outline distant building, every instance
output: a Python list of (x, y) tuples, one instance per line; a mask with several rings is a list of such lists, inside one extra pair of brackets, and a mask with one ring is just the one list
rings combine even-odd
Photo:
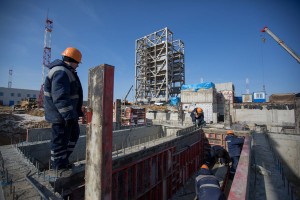
[(253, 102), (258, 103), (262, 103), (266, 102), (266, 93), (264, 92), (254, 92), (253, 95)]
[(22, 99), (29, 98), (38, 98), (40, 91), (38, 90), (22, 89), (12, 88), (0, 87), (0, 105), (9, 106), (11, 106), (19, 103)]

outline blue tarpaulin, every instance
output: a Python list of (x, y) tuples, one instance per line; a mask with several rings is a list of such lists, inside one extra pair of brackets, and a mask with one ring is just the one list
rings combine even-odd
[(176, 106), (180, 101), (180, 98), (178, 97), (172, 97), (171, 99), (170, 97), (170, 102), (168, 103), (172, 106)]
[(183, 85), (181, 86), (181, 90), (192, 90), (196, 92), (197, 91), (200, 89), (206, 89), (215, 88), (215, 84), (211, 82), (205, 82), (203, 83), (197, 84)]

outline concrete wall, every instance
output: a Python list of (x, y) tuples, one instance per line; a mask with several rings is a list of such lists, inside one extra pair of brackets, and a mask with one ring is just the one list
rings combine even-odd
[(270, 143), (275, 151), (279, 156), (280, 160), (282, 160), (285, 166), (285, 172), (289, 180), (293, 180), (298, 182), (300, 185), (300, 135), (290, 135), (282, 134), (268, 133)]
[(211, 89), (200, 89), (197, 91), (182, 90), (181, 93), (181, 102), (184, 103), (216, 103), (217, 99), (216, 94), (216, 90), (213, 88), (209, 88)]
[[(130, 129), (115, 131), (113, 133), (113, 151), (147, 142), (158, 138), (165, 137), (166, 135), (175, 134), (173, 128), (163, 128), (160, 126), (153, 126), (149, 127), (141, 127)], [(30, 143), (25, 142), (19, 146), (24, 150), (26, 155), (31, 155), (31, 157), (37, 160), (44, 165), (42, 168), (47, 167), (50, 157), (50, 145), (49, 141), (51, 137), (51, 128), (46, 129), (34, 129), (33, 132), (31, 128), (28, 133), (30, 139)], [(83, 160), (85, 159), (86, 145), (86, 138), (83, 134), (79, 139), (75, 147), (74, 151), (71, 155), (69, 160), (72, 162)], [(86, 133), (83, 125), (80, 129), (84, 129), (82, 133)], [(40, 130), (41, 136), (37, 136)], [(48, 134), (47, 140), (45, 133), (49, 133)], [(42, 139), (47, 141), (40, 142)]]
[[(151, 113), (147, 112), (146, 115), (147, 121), (152, 121), (157, 123), (154, 124), (159, 124), (159, 122), (166, 121), (168, 122), (168, 124), (176, 126), (182, 126), (184, 127), (192, 125), (192, 121), (190, 115), (191, 114), (186, 112), (184, 113), (183, 114), (183, 120), (182, 122), (178, 120), (178, 113), (162, 113), (164, 112)], [(214, 113), (210, 112), (211, 115), (209, 115), (204, 109), (204, 119), (206, 122), (207, 123), (214, 122), (212, 123), (217, 123), (217, 113)]]
[(266, 125), (268, 130), (271, 131), (277, 132), (281, 132), (283, 126), (295, 126), (295, 113), (294, 109), (290, 110), (279, 110), (271, 109), (269, 110), (265, 109), (259, 110), (261, 109), (233, 109), (232, 116), (233, 123), (241, 122), (245, 122), (245, 123), (254, 125), (254, 123), (259, 124), (264, 124)]
[(295, 115), (296, 131), (297, 134), (300, 134), (300, 97), (296, 97), (296, 106)]
[(140, 127), (132, 129), (121, 130), (115, 131), (113, 133), (113, 151), (115, 151), (123, 148), (132, 146), (137, 145), (140, 143), (142, 143), (146, 142), (150, 140), (155, 140), (153, 139), (164, 137), (166, 134), (163, 130), (161, 126), (151, 126), (149, 127)]

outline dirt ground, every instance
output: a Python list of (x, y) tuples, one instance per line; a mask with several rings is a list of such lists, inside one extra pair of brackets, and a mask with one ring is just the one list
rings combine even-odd
[(12, 112), (11, 108), (7, 106), (0, 106), (0, 145), (5, 145), (17, 143), (25, 140), (28, 127), (29, 128), (38, 128), (47, 127), (51, 126), (44, 120), (44, 114), (43, 110), (39, 109), (32, 110), (27, 112)]

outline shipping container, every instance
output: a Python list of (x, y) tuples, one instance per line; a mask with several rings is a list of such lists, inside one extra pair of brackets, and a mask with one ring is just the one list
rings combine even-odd
[(242, 94), (242, 99), (243, 103), (249, 102), (253, 102), (253, 95), (251, 94)]
[(136, 125), (145, 125), (146, 123), (146, 117), (145, 108), (135, 107), (126, 107), (125, 109), (125, 113), (123, 117), (122, 118), (122, 124), (123, 126)]
[(238, 97), (234, 97), (234, 103), (242, 103), (242, 96), (236, 96)]
[(254, 92), (253, 95), (253, 102), (259, 103), (263, 103), (266, 102), (266, 96), (265, 92)]

